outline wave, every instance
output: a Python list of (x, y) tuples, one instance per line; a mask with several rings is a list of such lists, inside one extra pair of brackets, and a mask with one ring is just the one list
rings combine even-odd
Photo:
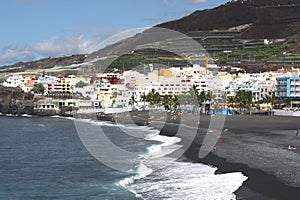
[(19, 115), (11, 114), (7, 114), (4, 116), (9, 117), (17, 117)]
[[(187, 199), (200, 199), (229, 200), (235, 199), (235, 195), (233, 192), (237, 190), (247, 178), (243, 174), (238, 172), (225, 174), (215, 175), (216, 168), (198, 163), (178, 162), (174, 162), (167, 167), (167, 168), (153, 172), (152, 174), (144, 179), (137, 180), (128, 186), (132, 190), (144, 199), (172, 199), (176, 200)], [(168, 161), (164, 160), (162, 161), (166, 162)]]
[(27, 117), (31, 118), (32, 116), (33, 115), (23, 114), (22, 117)]
[(71, 120), (75, 120), (75, 118), (73, 117), (66, 117), (58, 115), (54, 115), (49, 117), (53, 118), (66, 119)]
[(141, 164), (135, 176), (130, 177), (123, 179), (118, 184), (136, 195), (137, 198), (152, 199), (200, 199), (229, 200), (235, 199), (235, 195), (234, 193), (243, 183), (248, 178), (239, 172), (215, 175), (217, 168), (199, 163), (183, 162), (176, 161), (176, 159), (166, 156), (182, 147), (178, 144), (182, 139), (175, 137), (170, 137), (159, 135), (159, 131), (155, 130), (154, 132), (148, 134), (145, 138), (145, 140), (159, 141), (162, 144), (155, 144), (147, 148), (147, 153), (141, 156)]
[(248, 178), (239, 172), (214, 175), (217, 168), (198, 163), (184, 162), (180, 162), (168, 155), (183, 147), (179, 143), (182, 139), (175, 137), (170, 137), (159, 135), (159, 131), (149, 127), (132, 125), (115, 124), (108, 122), (98, 121), (87, 119), (75, 119), (97, 126), (111, 126), (118, 127), (123, 130), (124, 134), (128, 134), (134, 136), (141, 137), (145, 140), (152, 141), (157, 141), (152, 146), (145, 146), (147, 152), (139, 156), (139, 163), (134, 175), (120, 180), (116, 185), (124, 188), (133, 193), (137, 198), (150, 199), (198, 199), (231, 200), (236, 198), (234, 193), (243, 183)]

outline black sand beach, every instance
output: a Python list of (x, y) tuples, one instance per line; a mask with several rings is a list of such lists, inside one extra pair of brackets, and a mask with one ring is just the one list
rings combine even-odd
[[(266, 116), (257, 116), (235, 115), (233, 116), (227, 116), (221, 137), (216, 145), (216, 150), (212, 152), (201, 160), (198, 156), (199, 150), (208, 127), (210, 120), (210, 116), (200, 116), (200, 122), (196, 138), (185, 153), (184, 156), (194, 162), (199, 162), (218, 167), (217, 173), (241, 172), (248, 177), (243, 186), (236, 191), (237, 199), (261, 199), (265, 200), (270, 199), (300, 199), (300, 135), (296, 137), (295, 130), (300, 129), (300, 118), (290, 117)], [(163, 123), (163, 121), (153, 121), (151, 126), (160, 129), (162, 135), (176, 136), (178, 127), (175, 123)], [(180, 122), (193, 127), (193, 118), (199, 117), (199, 115), (191, 115), (183, 117), (188, 120)], [(298, 148), (295, 150), (288, 150), (288, 144)], [(189, 140), (189, 137), (182, 136), (182, 141)], [(187, 136), (190, 128), (186, 128), (186, 134)]]

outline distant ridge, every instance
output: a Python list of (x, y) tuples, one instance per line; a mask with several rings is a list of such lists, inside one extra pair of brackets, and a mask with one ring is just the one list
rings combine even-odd
[(160, 24), (157, 27), (167, 28), (184, 33), (188, 33), (193, 31), (218, 30), (224, 30), (246, 24), (250, 24), (250, 26), (241, 33), (240, 38), (249, 39), (267, 38), (271, 39), (284, 38), (295, 35), (300, 32), (300, 0), (277, 0), (273, 1), (267, 0), (240, 0), (225, 3), (225, 4), (213, 9), (198, 11), (180, 19)]
[(38, 60), (34, 61), (24, 62), (19, 62), (15, 64), (6, 66), (0, 67), (0, 73), (1, 71), (10, 72), (17, 72), (15, 71), (21, 72), (30, 69), (47, 69), (52, 68), (58, 65), (59, 66), (65, 66), (74, 64), (78, 64), (83, 63), (86, 57), (85, 55), (72, 55), (70, 56), (63, 56), (51, 58), (51, 57)]

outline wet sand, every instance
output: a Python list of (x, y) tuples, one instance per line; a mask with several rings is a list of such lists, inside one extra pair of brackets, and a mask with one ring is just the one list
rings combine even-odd
[[(185, 157), (195, 162), (199, 162), (215, 166), (219, 169), (216, 173), (241, 172), (249, 178), (240, 189), (236, 191), (237, 199), (300, 199), (300, 134), (296, 137), (295, 130), (300, 129), (300, 118), (293, 117), (263, 116), (254, 115), (250, 116), (242, 115), (227, 116), (225, 122), (222, 134), (223, 141), (219, 139), (216, 145), (216, 150), (210, 153), (202, 159), (199, 159), (198, 154), (210, 121), (210, 116), (200, 116), (200, 121), (199, 128), (195, 127), (194, 119), (199, 117), (199, 115), (189, 115), (179, 122), (198, 129), (197, 136), (184, 154)], [(160, 129), (162, 135), (174, 136), (178, 136), (178, 125), (175, 123), (166, 123), (162, 120), (152, 121), (151, 126)], [(183, 143), (191, 138), (181, 134)], [(288, 150), (288, 144), (297, 148), (297, 150)], [(189, 134), (190, 128), (185, 128), (185, 135)]]

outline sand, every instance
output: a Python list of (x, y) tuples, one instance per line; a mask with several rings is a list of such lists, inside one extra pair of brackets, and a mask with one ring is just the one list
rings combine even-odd
[[(241, 172), (249, 178), (240, 189), (236, 191), (237, 199), (300, 199), (300, 134), (296, 137), (295, 130), (300, 129), (300, 118), (292, 117), (264, 116), (253, 115), (251, 116), (241, 115), (227, 116), (221, 137), (216, 144), (216, 150), (200, 160), (198, 156), (199, 150), (208, 127), (211, 118), (208, 116), (190, 115), (183, 116), (181, 121), (176, 121), (165, 122), (162, 120), (155, 120), (150, 125), (161, 130), (161, 134), (171, 136), (178, 136), (182, 138), (182, 144), (189, 144), (189, 140), (191, 140), (190, 133), (197, 129), (197, 136), (187, 150), (185, 151), (184, 156), (194, 162), (200, 162), (218, 167), (217, 173)], [(189, 125), (179, 131), (184, 133), (178, 134), (178, 123)], [(195, 122), (200, 116), (200, 123), (198, 128), (196, 127)], [(296, 147), (296, 150), (289, 150), (288, 145)]]

